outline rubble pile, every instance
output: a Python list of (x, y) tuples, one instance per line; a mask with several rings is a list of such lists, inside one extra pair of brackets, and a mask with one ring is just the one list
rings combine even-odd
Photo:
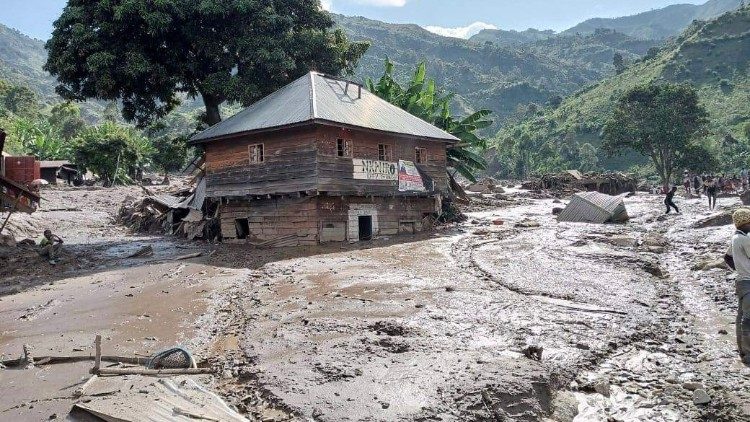
[(565, 194), (572, 194), (584, 191), (594, 191), (610, 195), (619, 195), (625, 193), (635, 192), (638, 188), (638, 179), (631, 175), (618, 172), (600, 173), (592, 172), (584, 174), (576, 170), (569, 170), (565, 172), (544, 175), (540, 178), (531, 180), (524, 183), (522, 187), (528, 190), (549, 190)]
[(137, 199), (127, 198), (119, 210), (116, 221), (134, 231), (155, 234), (163, 234), (180, 236), (190, 240), (200, 239), (213, 240), (220, 236), (220, 229), (218, 219), (218, 204), (205, 200), (205, 183), (201, 180), (193, 190), (183, 189), (172, 193), (157, 195), (152, 195), (147, 191), (148, 196)]

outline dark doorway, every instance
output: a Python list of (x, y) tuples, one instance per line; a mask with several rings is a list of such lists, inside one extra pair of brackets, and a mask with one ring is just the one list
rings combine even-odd
[(367, 241), (372, 240), (373, 234), (373, 225), (372, 216), (359, 216), (358, 220), (359, 232), (359, 241)]
[(248, 219), (236, 219), (235, 222), (236, 229), (237, 239), (247, 239), (249, 232), (249, 226)]

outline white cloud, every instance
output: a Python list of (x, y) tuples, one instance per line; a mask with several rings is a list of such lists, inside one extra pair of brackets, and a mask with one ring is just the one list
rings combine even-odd
[(429, 31), (436, 34), (448, 37), (467, 39), (478, 33), (484, 29), (499, 29), (494, 25), (482, 22), (475, 22), (467, 26), (462, 27), (449, 28), (436, 26), (425, 26), (424, 28)]
[[(383, 7), (401, 7), (405, 6), (408, 0), (336, 0), (337, 3), (342, 3), (344, 2), (353, 3), (366, 6)], [(334, 0), (321, 0), (321, 2), (323, 9), (328, 11), (332, 10), (333, 6)]]

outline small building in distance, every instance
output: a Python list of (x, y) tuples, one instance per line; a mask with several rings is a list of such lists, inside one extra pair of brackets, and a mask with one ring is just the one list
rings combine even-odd
[(40, 178), (54, 185), (58, 183), (58, 179), (62, 179), (70, 184), (72, 184), (77, 174), (76, 165), (72, 164), (68, 161), (64, 160), (50, 160), (46, 161), (40, 161)]
[(194, 136), (190, 142), (205, 149), (206, 197), (217, 201), (222, 237), (228, 241), (249, 241), (256, 244), (275, 245), (309, 245), (318, 243), (368, 240), (374, 237), (418, 232), (430, 226), (442, 207), (442, 197), (448, 193), (447, 147), (459, 141), (456, 137), (383, 100), (357, 84), (315, 72), (311, 72), (233, 116)]

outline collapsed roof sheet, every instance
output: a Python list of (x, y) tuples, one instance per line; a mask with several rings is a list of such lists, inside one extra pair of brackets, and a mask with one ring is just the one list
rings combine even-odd
[(248, 420), (232, 409), (218, 396), (188, 377), (177, 377), (170, 379), (158, 379), (142, 376), (113, 377), (99, 377), (87, 391), (85, 399), (74, 405), (74, 411), (87, 413), (108, 422), (165, 421), (194, 421), (198, 420), (236, 422), (248, 422)]
[(558, 217), (558, 221), (563, 222), (598, 223), (598, 224), (609, 223), (618, 223), (627, 221), (629, 218), (622, 196), (612, 196), (596, 192), (585, 192), (574, 195), (568, 205)]

